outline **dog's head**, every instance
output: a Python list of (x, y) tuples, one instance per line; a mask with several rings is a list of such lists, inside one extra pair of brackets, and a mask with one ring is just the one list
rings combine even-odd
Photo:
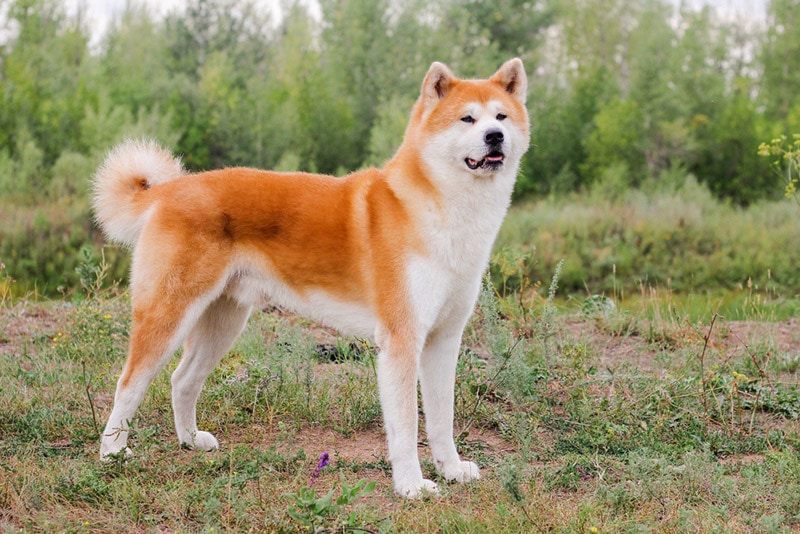
[(529, 124), (525, 104), (527, 93), (527, 78), (521, 60), (515, 58), (505, 63), (492, 77), (482, 80), (460, 80), (442, 63), (433, 63), (423, 81), (421, 93), (416, 105), (407, 134), (415, 136), (414, 141), (424, 161), (436, 174), (457, 172), (478, 177), (491, 177), (499, 174), (515, 177), (519, 162), (529, 145)]

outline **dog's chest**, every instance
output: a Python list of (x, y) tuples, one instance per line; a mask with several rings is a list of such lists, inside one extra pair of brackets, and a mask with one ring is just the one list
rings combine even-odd
[(506, 213), (508, 201), (491, 195), (463, 195), (454, 199), (452, 203), (436, 215), (428, 218), (424, 225), (423, 234), (433, 263), (438, 264), (441, 268), (462, 276), (479, 276), (485, 268), (490, 251)]

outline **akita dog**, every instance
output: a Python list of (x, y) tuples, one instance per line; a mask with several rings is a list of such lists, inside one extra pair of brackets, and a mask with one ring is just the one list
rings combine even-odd
[(133, 247), (131, 279), (132, 326), (128, 356), (117, 385), (113, 407), (101, 439), (101, 458), (127, 450), (128, 427), (152, 380), (183, 343), (183, 358), (171, 377), (175, 426), (180, 443), (206, 451), (219, 447), (213, 434), (197, 429), (196, 406), (204, 381), (244, 328), (251, 310), (268, 302), (289, 308), (349, 334), (370, 338), (378, 346), (377, 379), (395, 491), (406, 498), (439, 491), (435, 483), (423, 478), (417, 451), (418, 430), (417, 381), (421, 389), (428, 440), (435, 464), (445, 479), (466, 482), (480, 477), (476, 463), (460, 460), (453, 438), (455, 372), (463, 329), (475, 305), (492, 246), (509, 205), (520, 161), (529, 144), (529, 121), (526, 109), (527, 77), (520, 59), (509, 60), (488, 80), (457, 79), (445, 65), (434, 62), (425, 77), (399, 151), (383, 168), (362, 170), (341, 178), (300, 173), (282, 173), (235, 167), (188, 175), (178, 159), (152, 141), (126, 141), (111, 151), (94, 178), (93, 205), (96, 219), (110, 240)]

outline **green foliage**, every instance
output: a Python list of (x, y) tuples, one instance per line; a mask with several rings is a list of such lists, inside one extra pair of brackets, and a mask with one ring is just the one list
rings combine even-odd
[(96, 258), (92, 247), (88, 245), (84, 245), (80, 251), (80, 262), (76, 268), (76, 273), (78, 274), (80, 286), (84, 290), (86, 298), (91, 298), (97, 296), (103, 288), (109, 266), (105, 261), (105, 257)]
[(598, 318), (607, 319), (612, 316), (616, 309), (616, 305), (612, 299), (604, 295), (599, 295), (595, 294), (588, 297), (584, 300), (581, 309), (582, 315), (588, 318)]
[[(622, 183), (622, 190), (628, 190), (642, 180), (641, 164), (644, 160), (644, 153), (642, 144), (644, 140), (644, 132), (639, 130), (644, 124), (644, 116), (637, 102), (629, 100), (617, 100), (609, 102), (600, 108), (594, 119), (595, 127), (585, 141), (587, 158), (583, 172), (596, 180), (606, 176), (609, 170), (622, 167), (625, 175), (623, 179), (629, 183)], [(628, 168), (632, 162), (641, 162), (634, 168)]]
[[(94, 250), (93, 255), (100, 256), (91, 244), (97, 236), (92, 226), (86, 199), (73, 200), (68, 197), (32, 208), (0, 201), (0, 259), (5, 263), (8, 275), (17, 281), (14, 289), (17, 294), (31, 293), (41, 296), (51, 296), (69, 292), (80, 287), (80, 276), (77, 269), (85, 259), (82, 250)], [(125, 251), (109, 247), (104, 254), (108, 273), (105, 282), (109, 284), (125, 278), (129, 259)]]
[[(322, 525), (333, 520), (342, 513), (343, 509), (353, 504), (360, 498), (375, 491), (376, 484), (375, 480), (368, 482), (364, 479), (360, 479), (351, 486), (342, 477), (340, 494), (333, 500), (337, 488), (335, 484), (324, 496), (317, 497), (316, 487), (304, 487), (297, 493), (291, 493), (284, 496), (289, 500), (295, 501), (286, 512), (301, 525), (308, 528), (309, 532), (315, 532), (328, 529), (322, 529)], [(345, 519), (338, 521), (337, 527), (346, 530), (357, 526), (354, 513)]]
[(760, 143), (757, 153), (761, 156), (773, 158), (772, 164), (773, 168), (777, 173), (785, 182), (784, 193), (786, 198), (792, 198), (800, 207), (800, 198), (798, 198), (797, 189), (798, 180), (800, 175), (800, 134), (793, 134), (793, 141), (790, 145), (785, 135), (773, 139), (768, 143)]
[(800, 38), (796, 29), (796, 14), (797, 4), (796, 0), (772, 0), (769, 4), (767, 10), (767, 28), (764, 40), (765, 45), (761, 50), (761, 60), (764, 66), (764, 86), (766, 93), (767, 112), (770, 119), (782, 122), (788, 119), (792, 108), (796, 106), (797, 100), (796, 86), (800, 81), (800, 75), (793, 69), (786, 68), (785, 63), (786, 59), (800, 52)]
[(0, 309), (4, 308), (6, 304), (11, 302), (12, 288), (14, 281), (7, 273), (5, 265), (0, 261)]
[(795, 266), (796, 207), (786, 202), (764, 202), (742, 209), (718, 201), (689, 174), (665, 174), (659, 182), (645, 182), (641, 191), (614, 189), (597, 191), (590, 195), (576, 195), (567, 200), (547, 200), (521, 203), (510, 211), (498, 237), (497, 250), (512, 247), (536, 251), (535, 260), (524, 264), (524, 272), (508, 281), (527, 279), (532, 287), (541, 287), (560, 259), (566, 259), (560, 285), (564, 294), (622, 294), (633, 297), (652, 287), (688, 294), (699, 291), (710, 295), (731, 292), (744, 296), (754, 288), (774, 302), (779, 294), (791, 299), (800, 283)]

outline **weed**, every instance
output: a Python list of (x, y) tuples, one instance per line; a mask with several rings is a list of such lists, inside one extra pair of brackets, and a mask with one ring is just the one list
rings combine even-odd
[(505, 298), (511, 295), (518, 296), (524, 295), (530, 287), (531, 283), (527, 275), (528, 270), (534, 256), (535, 250), (527, 251), (518, 247), (504, 246), (491, 256), (491, 272), (493, 276), (499, 279), (499, 283), (492, 284), (498, 297)]
[(368, 341), (363, 339), (357, 339), (353, 341), (348, 341), (338, 337), (335, 344), (318, 344), (316, 348), (315, 352), (319, 361), (325, 363), (338, 363), (360, 361), (374, 356), (374, 349)]
[(103, 281), (106, 276), (108, 270), (108, 266), (105, 262), (104, 258), (99, 261), (92, 256), (93, 247), (89, 245), (84, 245), (79, 252), (80, 262), (75, 269), (79, 277), (79, 281), (88, 298), (96, 294), (101, 289)]
[(794, 134), (791, 145), (785, 135), (773, 139), (768, 143), (761, 143), (757, 150), (760, 156), (775, 158), (772, 162), (772, 167), (785, 183), (784, 193), (786, 198), (792, 198), (799, 207), (800, 205), (800, 199), (797, 194), (798, 175), (800, 174), (800, 134)]
[(456, 397), (458, 412), (465, 421), (462, 432), (468, 432), (473, 425), (479, 422), (489, 426), (520, 430), (524, 425), (509, 425), (511, 419), (504, 414), (506, 410), (498, 409), (497, 402), (505, 402), (515, 406), (526, 406), (534, 392), (532, 388), (544, 368), (543, 362), (535, 360), (528, 350), (528, 342), (523, 336), (513, 334), (506, 321), (497, 311), (497, 299), (491, 286), (486, 279), (478, 301), (478, 310), (470, 328), (480, 332), (480, 337), (471, 340), (481, 351), (465, 349), (458, 362)]
[(582, 315), (588, 319), (600, 319), (606, 321), (616, 313), (616, 306), (611, 298), (604, 295), (591, 295), (584, 300), (581, 310)]
[(526, 497), (520, 485), (523, 481), (522, 468), (517, 462), (512, 460), (504, 464), (501, 468), (500, 475), (500, 479), (503, 489), (508, 493), (511, 498), (513, 503), (522, 511), (525, 518), (531, 527), (538, 532), (545, 532), (546, 530), (542, 527), (529, 509), (526, 502)]
[[(285, 499), (293, 501), (286, 512), (297, 522), (307, 528), (309, 532), (321, 532), (323, 524), (333, 522), (340, 528), (347, 530), (361, 530), (369, 532), (369, 529), (356, 529), (356, 519), (353, 513), (346, 517), (341, 517), (343, 509), (354, 503), (360, 498), (373, 492), (376, 486), (375, 481), (368, 482), (364, 479), (360, 479), (351, 486), (344, 479), (340, 478), (341, 491), (334, 501), (337, 485), (333, 486), (325, 495), (318, 497), (315, 487), (310, 486), (302, 488), (298, 492), (285, 495)], [(322, 468), (318, 465), (316, 473)], [(312, 483), (315, 476), (312, 475)]]
[(109, 484), (105, 481), (98, 471), (87, 468), (82, 469), (82, 470), (59, 476), (54, 487), (54, 491), (59, 494), (65, 499), (72, 502), (77, 502), (92, 505), (98, 505), (103, 503), (110, 492)]
[(555, 299), (565, 260), (561, 259), (556, 265), (551, 280), (548, 290), (548, 295), (542, 310), (542, 314), (538, 321), (539, 329), (535, 334), (544, 344), (548, 355), (552, 357), (552, 351), (553, 347), (551, 340), (556, 334), (557, 323), (556, 318), (557, 309), (555, 305)]
[(10, 303), (14, 281), (7, 272), (5, 264), (0, 261), (0, 309), (5, 308)]

